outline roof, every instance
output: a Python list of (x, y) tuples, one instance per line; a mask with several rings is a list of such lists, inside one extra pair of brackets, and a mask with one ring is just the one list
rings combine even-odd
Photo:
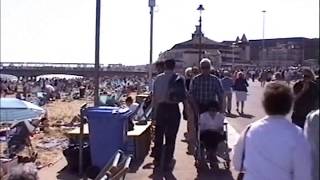
[[(199, 36), (195, 36), (195, 38), (193, 38), (190, 40), (174, 45), (171, 49), (191, 49), (198, 48), (199, 46)], [(202, 48), (207, 49), (218, 49), (222, 47), (228, 47), (228, 45), (210, 39), (204, 36), (201, 39)]]
[(248, 41), (245, 34), (243, 34), (241, 40), (243, 42), (248, 42)]

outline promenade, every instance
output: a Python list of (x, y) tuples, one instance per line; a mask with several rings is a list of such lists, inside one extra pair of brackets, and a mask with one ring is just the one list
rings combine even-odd
[[(126, 179), (131, 180), (163, 179), (170, 180), (178, 179), (179, 180), (195, 180), (193, 179), (206, 180), (218, 179), (221, 180), (231, 180), (236, 179), (237, 173), (231, 165), (230, 171), (225, 170), (221, 169), (221, 171), (213, 172), (206, 172), (198, 175), (196, 169), (194, 165), (194, 160), (193, 156), (187, 155), (187, 143), (185, 143), (184, 133), (186, 132), (187, 126), (187, 121), (181, 120), (179, 131), (177, 137), (175, 153), (176, 164), (174, 170), (171, 174), (153, 174), (153, 169), (149, 168), (153, 160), (150, 156), (147, 156), (137, 172), (127, 174)], [(254, 82), (254, 83), (250, 81), (248, 91), (248, 99), (245, 105), (244, 116), (240, 117), (236, 112), (235, 107), (235, 97), (233, 97), (233, 106), (232, 112), (233, 116), (227, 118), (229, 123), (228, 129), (228, 133), (229, 141), (228, 139), (229, 148), (232, 148), (236, 142), (239, 136), (239, 133), (250, 123), (263, 117), (264, 113), (262, 108), (261, 101), (263, 90), (258, 81)]]
[[(206, 173), (198, 175), (196, 169), (194, 165), (194, 160), (193, 156), (187, 155), (187, 144), (185, 141), (184, 134), (186, 131), (187, 125), (187, 121), (181, 119), (180, 128), (177, 137), (175, 153), (176, 164), (174, 170), (171, 174), (162, 175), (164, 174), (153, 175), (153, 170), (151, 164), (153, 160), (150, 156), (147, 156), (142, 164), (136, 172), (127, 174), (126, 179), (131, 180), (163, 179), (193, 180), (196, 179), (204, 180), (208, 179), (231, 180), (236, 178), (237, 174), (231, 165), (230, 171), (221, 170), (221, 171)], [(229, 139), (228, 143), (230, 148), (232, 148), (236, 141), (238, 137), (240, 132), (250, 123), (263, 117), (264, 114), (261, 103), (261, 99), (263, 91), (263, 88), (260, 87), (260, 83), (256, 81), (253, 84), (250, 80), (248, 91), (248, 99), (245, 105), (244, 113), (246, 114), (242, 117), (239, 117), (235, 110), (235, 97), (233, 97), (233, 105), (232, 109), (233, 117), (228, 117), (229, 126), (228, 129), (228, 133)], [(39, 173), (40, 179), (50, 180), (59, 179), (69, 179), (67, 180), (79, 179), (61, 170), (66, 166), (66, 162), (64, 158), (61, 158), (55, 165), (48, 168), (41, 169)]]

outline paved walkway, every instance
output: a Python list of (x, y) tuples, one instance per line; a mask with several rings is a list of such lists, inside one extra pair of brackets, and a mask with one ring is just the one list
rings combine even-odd
[[(198, 175), (194, 166), (194, 157), (186, 154), (187, 148), (187, 143), (183, 142), (184, 138), (184, 132), (186, 132), (187, 125), (185, 120), (181, 120), (180, 128), (178, 133), (175, 152), (176, 164), (174, 170), (172, 174), (167, 174), (165, 177), (161, 176), (157, 176), (153, 175), (153, 170), (150, 166), (153, 160), (148, 155), (136, 173), (128, 173), (126, 179), (131, 180), (161, 179), (173, 179), (190, 180), (199, 179), (204, 180), (208, 179), (231, 180), (236, 178), (237, 172), (235, 172), (231, 166), (230, 171), (221, 171), (214, 173), (209, 173)], [(245, 126), (254, 121), (263, 117), (264, 113), (261, 104), (261, 99), (263, 90), (258, 82), (254, 83), (250, 82), (248, 100), (245, 107), (245, 117), (236, 116), (235, 107), (232, 111), (235, 115), (233, 118), (228, 118), (229, 124), (229, 147), (232, 148), (238, 137), (240, 132), (245, 128)], [(41, 170), (39, 174), (41, 179), (49, 180), (60, 179), (72, 180), (78, 178), (69, 174), (65, 173), (58, 173), (66, 165), (66, 161), (62, 159), (55, 165), (49, 168), (45, 168)], [(233, 102), (233, 106), (236, 104)], [(235, 100), (235, 96), (233, 99)]]
[[(186, 132), (187, 123), (182, 119), (177, 137), (175, 153), (176, 164), (174, 170), (172, 174), (164, 175), (157, 176), (153, 175), (153, 169), (148, 168), (152, 162), (154, 160), (148, 156), (146, 158), (139, 170), (135, 173), (129, 173), (126, 179), (133, 180), (140, 179), (138, 180), (157, 179), (173, 179), (190, 180), (199, 179), (203, 180), (210, 179), (229, 180), (236, 179), (237, 173), (231, 166), (230, 171), (221, 171), (202, 174), (198, 176), (196, 169), (194, 165), (194, 157), (186, 154), (187, 148), (187, 143), (183, 142), (184, 138), (184, 132)], [(236, 115), (235, 108), (231, 111), (235, 114), (234, 115), (232, 118), (228, 118), (229, 125), (228, 126), (228, 135), (229, 139), (228, 143), (230, 148), (232, 148), (236, 142), (239, 136), (239, 133), (250, 123), (264, 116), (264, 113), (261, 105), (261, 101), (263, 89), (258, 82), (252, 83), (251, 81), (248, 94), (248, 100), (244, 109), (245, 115), (244, 117), (240, 117)], [(233, 99), (233, 108), (235, 105), (235, 96)]]
[[(186, 121), (182, 120), (180, 126), (177, 138), (175, 153), (176, 164), (174, 170), (172, 174), (162, 175), (153, 175), (153, 168), (148, 168), (152, 163), (153, 159), (148, 156), (146, 157), (144, 162), (136, 173), (129, 173), (125, 179), (131, 180), (135, 180), (140, 179), (138, 180), (157, 179), (174, 179), (189, 180), (193, 180), (197, 178), (197, 174), (196, 169), (194, 165), (194, 157), (186, 154), (187, 147), (187, 143), (183, 142), (184, 138), (184, 133), (186, 130), (187, 125)], [(222, 171), (215, 175), (211, 174), (206, 174), (202, 175), (200, 179), (211, 179), (214, 177), (219, 177), (219, 180), (227, 180), (232, 179), (232, 173), (227, 171)], [(233, 146), (239, 134), (231, 127), (229, 127), (229, 138), (230, 136), (229, 142), (230, 146)]]

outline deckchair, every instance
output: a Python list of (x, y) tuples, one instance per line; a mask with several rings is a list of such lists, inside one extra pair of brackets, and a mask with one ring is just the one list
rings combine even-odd
[(111, 159), (100, 172), (95, 179), (96, 180), (119, 180), (120, 178), (125, 179), (126, 173), (128, 172), (130, 164), (132, 159), (132, 155), (125, 155), (123, 151), (119, 150), (113, 155), (113, 156)]

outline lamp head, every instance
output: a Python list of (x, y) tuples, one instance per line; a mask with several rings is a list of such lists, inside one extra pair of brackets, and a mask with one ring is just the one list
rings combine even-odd
[(204, 8), (202, 4), (201, 3), (197, 9), (197, 10), (201, 11), (200, 12), (204, 10)]

